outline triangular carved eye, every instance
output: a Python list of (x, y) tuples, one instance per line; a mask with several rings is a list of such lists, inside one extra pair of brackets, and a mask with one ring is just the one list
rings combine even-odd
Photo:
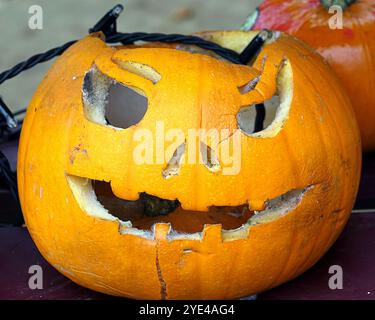
[[(270, 99), (258, 104), (242, 107), (239, 111), (236, 116), (238, 128), (246, 135), (260, 138), (273, 137), (278, 134), (283, 127), (285, 122), (288, 118), (293, 94), (293, 75), (289, 60), (284, 60), (281, 65), (276, 80), (277, 86), (275, 95)], [(252, 90), (256, 89), (259, 79), (258, 77), (239, 89), (241, 93), (245, 94)], [(260, 104), (264, 106), (265, 114), (261, 112), (262, 108), (259, 108)], [(263, 126), (259, 126), (259, 123), (263, 123)], [(259, 119), (260, 116), (263, 119)]]
[(84, 113), (87, 119), (98, 124), (107, 125), (118, 128), (125, 129), (140, 122), (143, 118), (147, 111), (148, 104), (148, 100), (144, 93), (139, 89), (126, 86), (112, 79), (103, 73), (94, 65), (85, 75), (82, 89), (82, 93)]

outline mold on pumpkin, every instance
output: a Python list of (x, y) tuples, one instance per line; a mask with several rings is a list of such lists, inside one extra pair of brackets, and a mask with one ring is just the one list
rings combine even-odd
[[(279, 33), (267, 42), (251, 66), (235, 65), (195, 48), (176, 45), (149, 45), (109, 47), (96, 35), (88, 36), (68, 49), (55, 63), (33, 97), (22, 130), (18, 163), (18, 178), (20, 198), (27, 226), (37, 246), (47, 260), (66, 276), (83, 286), (113, 295), (151, 299), (225, 299), (242, 297), (271, 288), (297, 276), (316, 262), (334, 242), (346, 223), (357, 191), (360, 169), (360, 141), (349, 100), (329, 68), (320, 58), (295, 39)], [(202, 37), (239, 52), (256, 36), (256, 32), (218, 31), (199, 33)], [(222, 130), (226, 135), (207, 139), (197, 136), (194, 145), (201, 162), (189, 162), (191, 130)], [(155, 153), (142, 164), (134, 160), (134, 153), (143, 141), (140, 132), (153, 138), (149, 149), (164, 151), (161, 158)], [(236, 142), (239, 146), (237, 170), (228, 175), (224, 146), (231, 150)], [(265, 102), (266, 108), (265, 126), (261, 131), (254, 128), (255, 105)], [(177, 129), (181, 134), (178, 139), (161, 139), (162, 133)], [(37, 190), (43, 190), (42, 198)]]

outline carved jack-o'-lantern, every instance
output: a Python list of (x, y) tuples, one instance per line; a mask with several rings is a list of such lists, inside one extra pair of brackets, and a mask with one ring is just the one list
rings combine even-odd
[[(252, 66), (237, 65), (191, 47), (147, 45), (110, 47), (96, 35), (88, 36), (71, 47), (56, 62), (40, 85), (28, 109), (21, 137), (18, 165), (18, 178), (21, 203), (29, 231), (42, 254), (55, 268), (74, 281), (88, 288), (115, 295), (139, 298), (168, 299), (191, 298), (236, 298), (271, 288), (300, 274), (317, 261), (333, 243), (346, 223), (357, 191), (360, 168), (360, 147), (359, 134), (348, 99), (330, 70), (317, 55), (293, 38), (276, 33), (266, 42)], [(228, 31), (201, 33), (202, 37), (239, 52), (256, 36), (255, 32)], [(263, 128), (254, 128), (255, 105), (265, 103), (266, 115)]]

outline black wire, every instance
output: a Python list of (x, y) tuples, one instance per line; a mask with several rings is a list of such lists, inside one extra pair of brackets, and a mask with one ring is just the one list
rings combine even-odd
[(48, 61), (57, 56), (60, 55), (73, 44), (77, 41), (71, 41), (59, 47), (54, 48), (42, 53), (35, 55), (24, 61), (5, 71), (0, 74), (0, 85), (5, 81), (14, 77), (23, 71), (31, 68), (40, 63)]
[(148, 33), (140, 32), (136, 32), (134, 33), (117, 33), (109, 36), (106, 40), (107, 43), (116, 43), (120, 42), (124, 45), (132, 44), (138, 41), (152, 42), (173, 43), (177, 43), (189, 45), (194, 45), (199, 47), (203, 49), (211, 51), (231, 62), (237, 64), (242, 64), (239, 53), (223, 47), (217, 44), (210, 41), (205, 40), (197, 36), (174, 34)]
[(265, 107), (263, 103), (259, 104), (256, 104), (255, 107), (256, 111), (256, 115), (254, 129), (253, 133), (255, 133), (263, 130), (264, 128), (264, 122), (266, 114), (266, 112)]
[(17, 116), (22, 114), (26, 112), (28, 110), (25, 108), (23, 109), (21, 109), (13, 113), (14, 116)]
[[(177, 34), (171, 34), (149, 33), (138, 32), (136, 33), (117, 33), (109, 36), (106, 40), (107, 43), (112, 43), (132, 44), (138, 41), (172, 43), (179, 43), (201, 47), (203, 49), (211, 51), (233, 63), (241, 64), (240, 55), (234, 51), (223, 47), (215, 43), (208, 41), (196, 36), (183, 35)], [(7, 70), (0, 74), (0, 84), (9, 79), (13, 78), (23, 71), (31, 68), (40, 63), (48, 61), (55, 57), (60, 55), (73, 44), (77, 42), (77, 39), (66, 43), (62, 46), (51, 49), (43, 53), (37, 54)]]
[(245, 48), (241, 53), (239, 56), (240, 62), (243, 64), (248, 64), (252, 65), (258, 55), (258, 54), (266, 40), (269, 38), (270, 34), (268, 30), (264, 29), (259, 32), (256, 37), (252, 39), (252, 40)]

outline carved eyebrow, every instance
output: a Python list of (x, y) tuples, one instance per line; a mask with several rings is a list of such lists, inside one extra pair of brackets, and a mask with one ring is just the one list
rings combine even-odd
[(115, 63), (121, 68), (127, 71), (146, 79), (151, 81), (154, 85), (155, 84), (161, 80), (161, 76), (155, 69), (150, 66), (149, 65), (133, 61), (125, 61), (118, 59), (114, 58), (113, 61)]
[(265, 64), (267, 60), (267, 56), (264, 56), (262, 60), (262, 69), (260, 75), (252, 79), (243, 85), (237, 87), (239, 91), (241, 94), (245, 94), (255, 89), (261, 79), (262, 75), (265, 70)]

